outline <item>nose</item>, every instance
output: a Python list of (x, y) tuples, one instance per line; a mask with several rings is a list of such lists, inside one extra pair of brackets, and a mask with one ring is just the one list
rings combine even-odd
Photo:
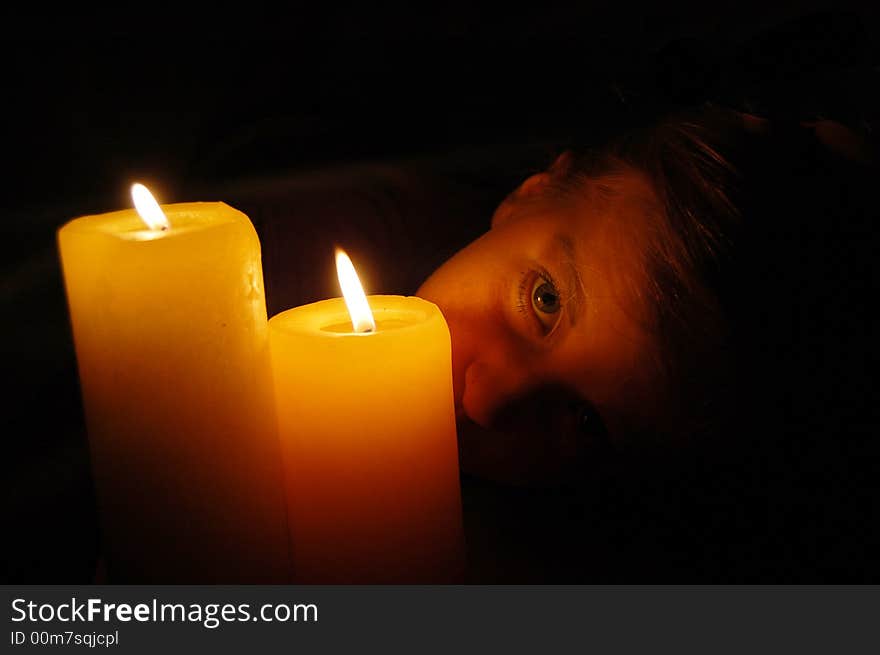
[(514, 401), (526, 395), (531, 386), (531, 381), (526, 369), (515, 360), (505, 356), (496, 350), (484, 356), (479, 356), (467, 365), (464, 374), (465, 379), (461, 405), (466, 415), (475, 423), (485, 428), (493, 427), (500, 410)]
[(509, 272), (505, 267), (506, 260), (498, 254), (504, 251), (504, 243), (499, 244), (497, 231), (491, 230), (460, 251), (433, 273), (418, 290), (417, 295), (437, 304), (444, 315), (451, 333), (453, 369), (453, 382), (457, 415), (465, 414), (474, 422), (489, 428), (498, 409), (508, 400), (528, 389), (528, 354), (508, 321), (506, 309), (509, 298), (506, 291)]
[(437, 304), (443, 313), (450, 330), (452, 347), (453, 381), (456, 412), (458, 417), (465, 415), (472, 421), (486, 428), (490, 427), (499, 408), (529, 388), (528, 368), (516, 346), (516, 337), (512, 335), (500, 310), (495, 308), (488, 294), (455, 285), (450, 293), (448, 285), (437, 285), (431, 278), (419, 289), (418, 295)]

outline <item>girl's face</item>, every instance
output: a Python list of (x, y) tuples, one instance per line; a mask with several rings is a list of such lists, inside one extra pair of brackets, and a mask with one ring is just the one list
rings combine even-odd
[(653, 197), (647, 184), (635, 172), (618, 175), (613, 181), (614, 195), (599, 183), (576, 199), (556, 199), (544, 189), (550, 178), (547, 172), (530, 178), (496, 210), (490, 230), (437, 269), (417, 293), (441, 307), (450, 327), (453, 349), (453, 375), (462, 467), (467, 472), (511, 483), (555, 479), (580, 470), (605, 446), (622, 443), (627, 436), (663, 421), (664, 391), (655, 364), (659, 352), (649, 326), (649, 310), (642, 243), (651, 230), (648, 208)]

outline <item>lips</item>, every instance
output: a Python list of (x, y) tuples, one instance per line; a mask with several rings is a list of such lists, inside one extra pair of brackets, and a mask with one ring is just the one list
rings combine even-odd
[(525, 486), (540, 485), (550, 481), (558, 481), (564, 478), (560, 474), (563, 462), (553, 453), (548, 452), (542, 444), (533, 440), (524, 440), (521, 434), (483, 428), (469, 419), (465, 415), (457, 421), (457, 427), (460, 465), (462, 472), (470, 476), (506, 485)]

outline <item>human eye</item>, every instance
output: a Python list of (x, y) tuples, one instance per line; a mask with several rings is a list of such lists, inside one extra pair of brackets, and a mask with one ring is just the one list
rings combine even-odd
[(582, 400), (574, 404), (575, 422), (575, 427), (580, 436), (598, 445), (606, 446), (610, 444), (609, 433), (601, 416), (593, 404), (585, 400)]
[(558, 287), (546, 270), (530, 270), (523, 274), (519, 287), (518, 309), (532, 322), (542, 336), (547, 336), (553, 332), (558, 323), (562, 310), (562, 298)]

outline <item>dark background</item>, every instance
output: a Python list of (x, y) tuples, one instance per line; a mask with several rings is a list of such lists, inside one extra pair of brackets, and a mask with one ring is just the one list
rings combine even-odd
[[(282, 10), (216, 4), (199, 10), (176, 7), (53, 11), (5, 9), (2, 46), (2, 159), (5, 184), (0, 202), (4, 384), (2, 416), (7, 579), (23, 583), (91, 581), (94, 571), (98, 534), (72, 349), (53, 232), (71, 217), (127, 207), (130, 182), (143, 181), (165, 202), (222, 199), (248, 212), (262, 235), (270, 315), (292, 305), (336, 294), (327, 281), (324, 250), (290, 252), (304, 235), (278, 226), (308, 224), (306, 235), (346, 243), (362, 260), (374, 290), (410, 294), (435, 264), (486, 226), (491, 210), (516, 183), (570, 140), (599, 140), (674, 107), (708, 100), (778, 119), (836, 118), (876, 140), (879, 11), (856, 3), (625, 4), (585, 2), (490, 11), (470, 6), (415, 7), (396, 13), (289, 4)], [(555, 549), (565, 541), (566, 497), (554, 497), (556, 512), (546, 513), (533, 492), (511, 490), (502, 496), (474, 481), (465, 509), (472, 526), (509, 514), (495, 533), (484, 527), (473, 581), (772, 582), (876, 581), (877, 574), (860, 549), (837, 548), (826, 568), (795, 564), (788, 572), (755, 565), (732, 573), (723, 560), (670, 562), (657, 557), (574, 570), (539, 543), (543, 533)], [(541, 519), (509, 517), (511, 504)], [(362, 227), (378, 220), (385, 230), (371, 237)], [(415, 264), (398, 255), (401, 248), (421, 256)], [(877, 522), (871, 503), (864, 520)]]

